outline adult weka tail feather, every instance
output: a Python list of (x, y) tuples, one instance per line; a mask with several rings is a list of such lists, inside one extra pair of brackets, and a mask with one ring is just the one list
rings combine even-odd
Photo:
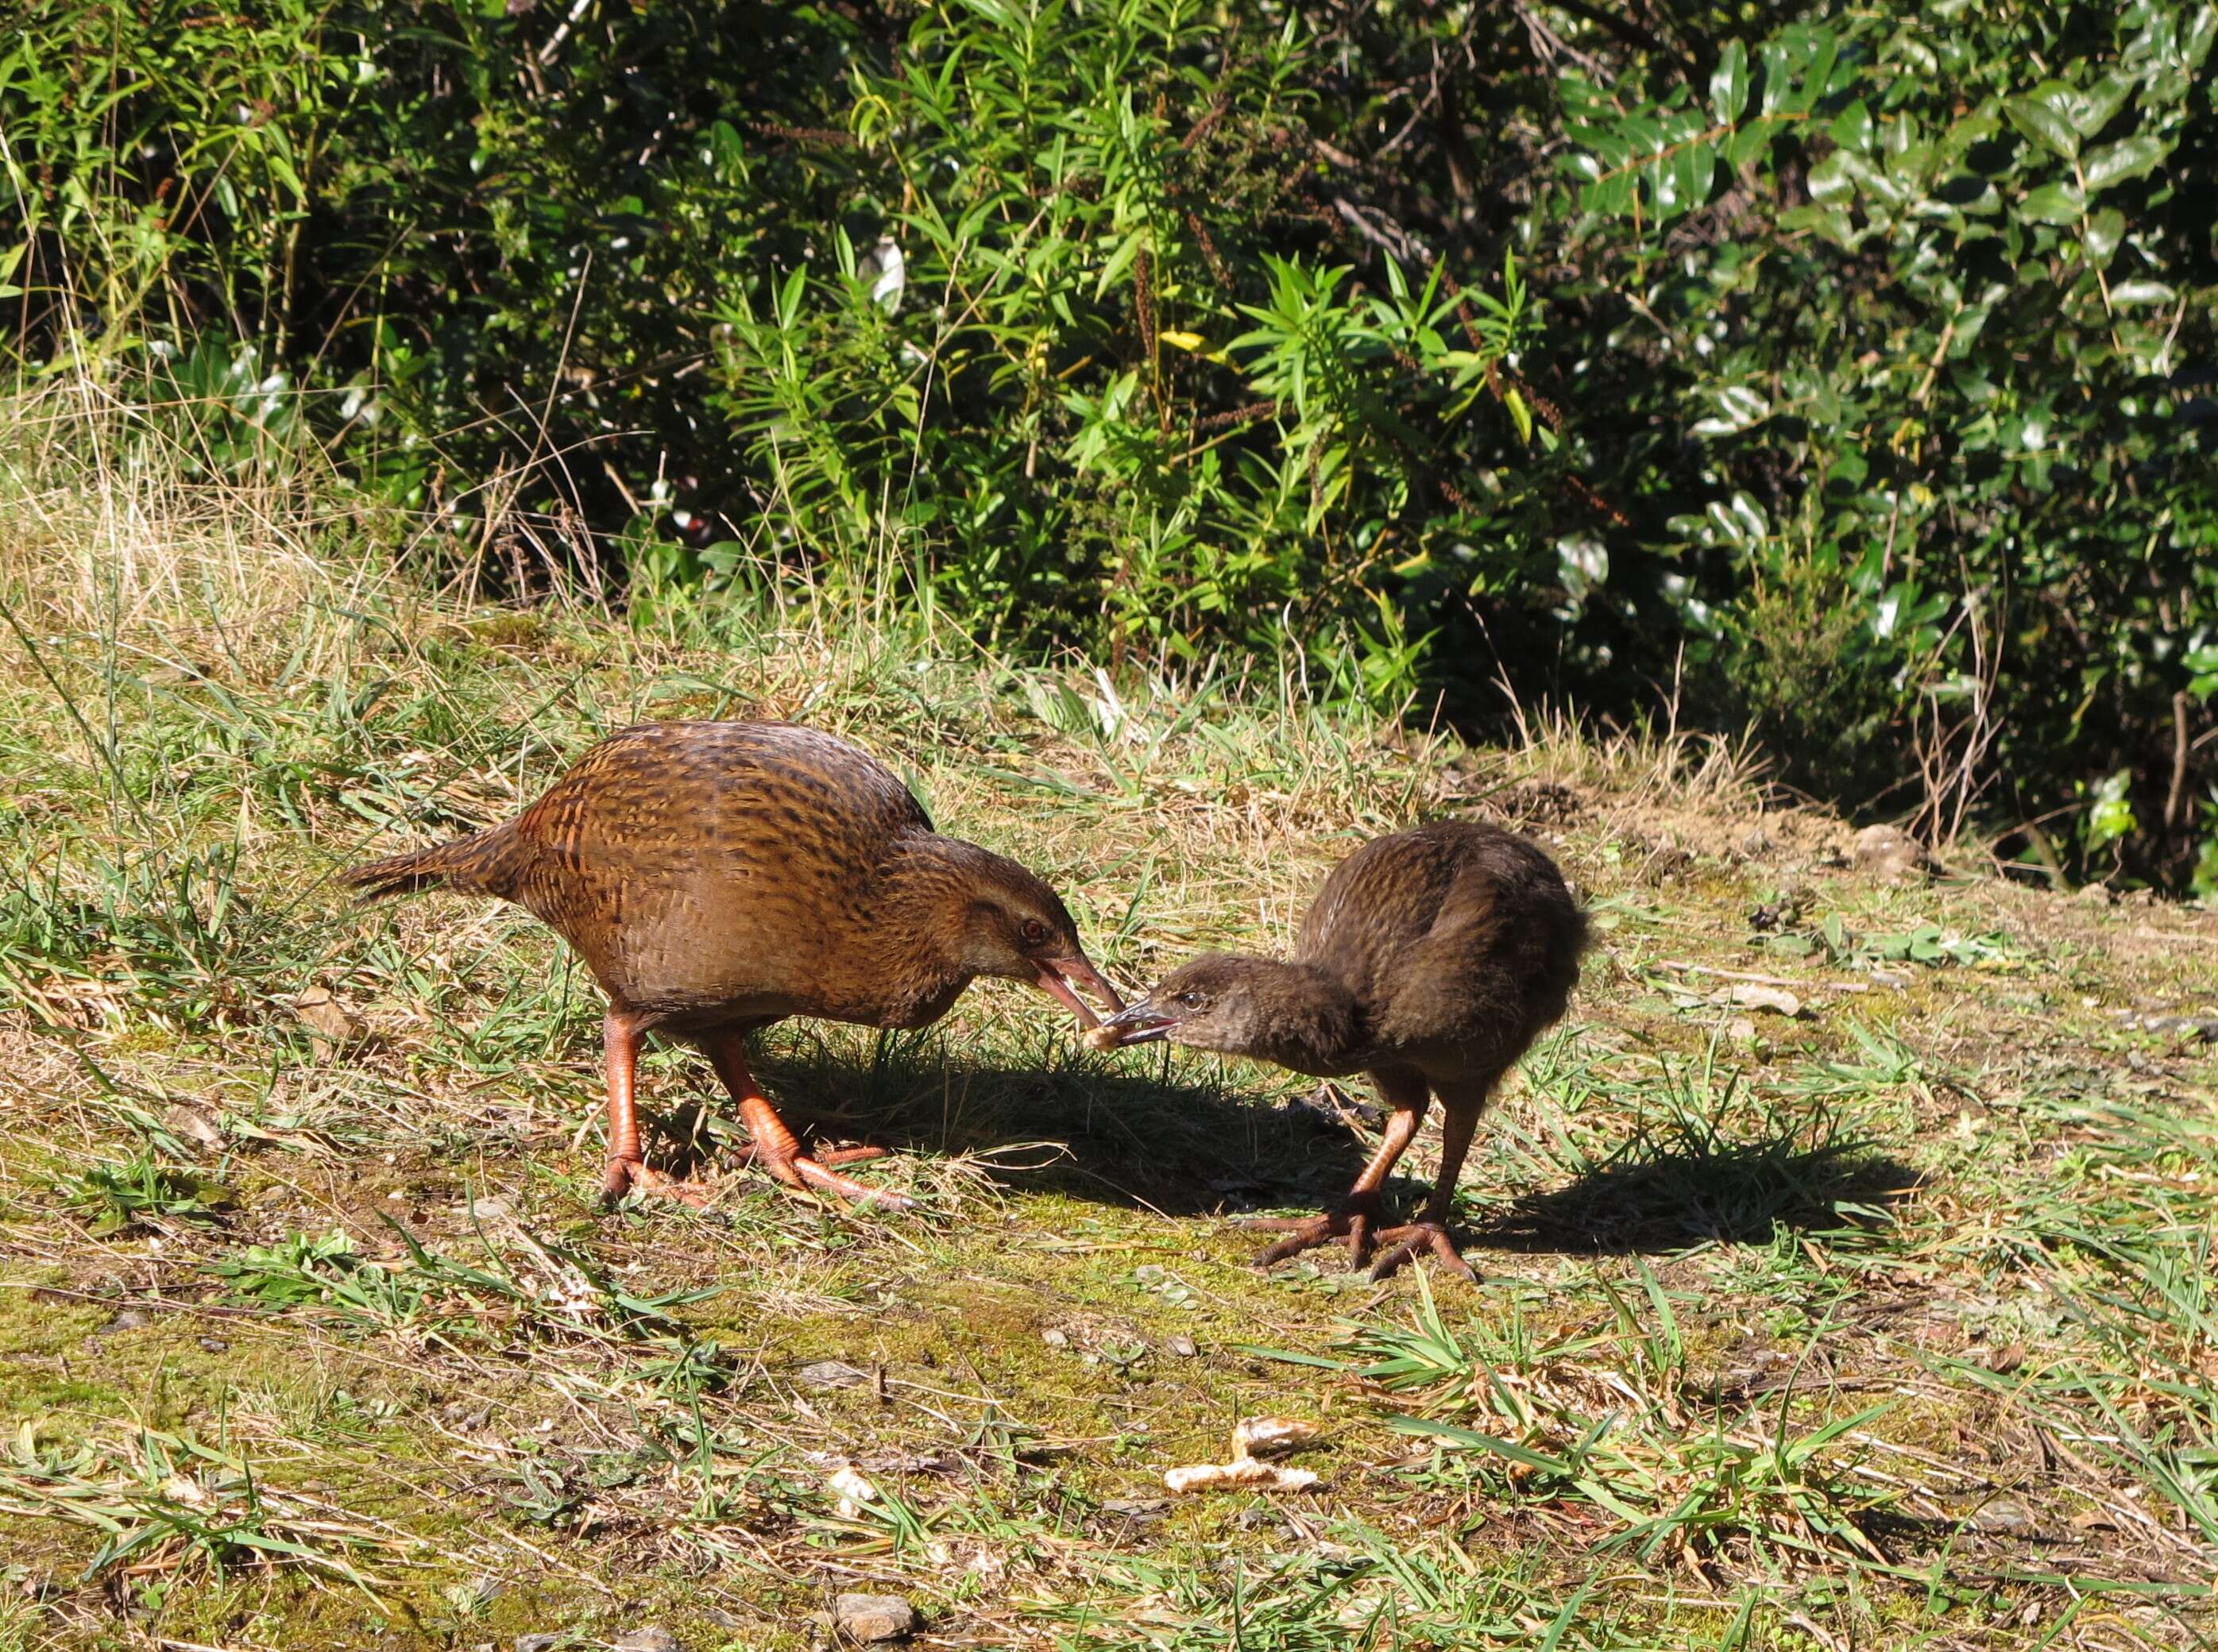
[(506, 896), (510, 884), (508, 860), (515, 845), (510, 821), (447, 843), (352, 867), (341, 875), (341, 880), (369, 901), (442, 887), (461, 893)]

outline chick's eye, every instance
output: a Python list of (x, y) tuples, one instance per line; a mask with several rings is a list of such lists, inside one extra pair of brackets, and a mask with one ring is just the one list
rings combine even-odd
[(1198, 992), (1188, 991), (1175, 995), (1174, 1002), (1183, 1008), (1195, 1008), (1199, 1006), (1205, 1001), (1205, 995)]
[(1047, 926), (1038, 919), (1025, 919), (1020, 926), (1019, 932), (1025, 944), (1036, 944), (1045, 941), (1050, 934)]

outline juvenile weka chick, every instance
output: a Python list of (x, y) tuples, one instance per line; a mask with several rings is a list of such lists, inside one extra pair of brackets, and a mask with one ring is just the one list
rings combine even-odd
[(1039, 986), (1092, 1027), (1096, 1018), (1073, 989), (1083, 987), (1118, 1009), (1121, 1001), (1088, 962), (1065, 906), (1042, 880), (1012, 860), (939, 832), (896, 775), (864, 752), (824, 733), (786, 723), (668, 721), (631, 727), (596, 745), (519, 816), (454, 842), (352, 869), (345, 878), (373, 898), (437, 886), (514, 901), (554, 928), (583, 959), (609, 998), (604, 1031), (609, 1117), (606, 1197), (618, 1200), (635, 1184), (696, 1199), (700, 1190), (645, 1169), (635, 1106), (635, 1067), (643, 1036), (650, 1031), (698, 1042), (740, 1108), (756, 1158), (781, 1181), (897, 1209), (909, 1202), (839, 1174), (833, 1166), (883, 1155), (874, 1148), (811, 1156), (755, 1083), (745, 1055), (748, 1032), (791, 1015), (889, 1028), (920, 1028), (941, 1017), (976, 976), (1001, 976)]
[[(1180, 968), (1146, 997), (1086, 1035), (1099, 1048), (1157, 1040), (1264, 1060), (1322, 1079), (1366, 1071), (1392, 1111), (1382, 1142), (1339, 1208), (1305, 1220), (1255, 1223), (1290, 1234), (1258, 1257), (1262, 1266), (1341, 1238), (1358, 1267), (1380, 1246), (1372, 1276), (1382, 1279), (1426, 1250), (1471, 1278), (1447, 1228), (1455, 1185), (1478, 1120), (1497, 1082), (1540, 1033), (1564, 1013), (1586, 939), (1586, 920), (1551, 857), (1521, 837), (1481, 823), (1440, 822), (1368, 842), (1334, 869), (1304, 918), (1291, 962), (1236, 955), (1206, 955)], [(1385, 1227), (1379, 1191), (1421, 1125), (1433, 1095), (1443, 1106), (1442, 1163), (1431, 1197), (1416, 1222)]]

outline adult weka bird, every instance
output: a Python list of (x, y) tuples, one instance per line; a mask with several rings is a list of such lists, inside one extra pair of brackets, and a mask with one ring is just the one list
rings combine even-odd
[(635, 1183), (690, 1197), (692, 1189), (645, 1169), (634, 1099), (637, 1053), (647, 1031), (697, 1040), (738, 1104), (756, 1157), (780, 1180), (896, 1208), (908, 1202), (837, 1173), (832, 1165), (883, 1155), (871, 1148), (812, 1158), (764, 1096), (747, 1067), (744, 1040), (750, 1030), (796, 1014), (887, 1028), (920, 1028), (943, 1015), (975, 977), (993, 974), (1037, 984), (1094, 1025), (1075, 986), (1122, 1005), (1087, 958), (1065, 906), (1041, 879), (1009, 859), (936, 832), (916, 799), (885, 765), (834, 736), (783, 722), (669, 721), (630, 727), (598, 745), (514, 820), (444, 845), (352, 869), (345, 880), (373, 898), (437, 886), (512, 900), (548, 924), (581, 956), (607, 994), (608, 1197), (620, 1199)]
[[(1551, 857), (1521, 837), (1479, 823), (1441, 822), (1371, 841), (1336, 866), (1305, 915), (1292, 961), (1213, 954), (1183, 965), (1146, 997), (1087, 1036), (1100, 1047), (1158, 1040), (1257, 1058), (1320, 1078), (1366, 1071), (1392, 1110), (1383, 1142), (1339, 1208), (1311, 1219), (1257, 1223), (1291, 1234), (1257, 1259), (1261, 1266), (1342, 1237), (1357, 1267), (1382, 1245), (1372, 1277), (1382, 1279), (1426, 1249), (1470, 1278), (1447, 1228), (1456, 1182), (1478, 1120), (1495, 1086), (1542, 1030), (1561, 1017), (1577, 978), (1587, 923)], [(1442, 1164), (1434, 1191), (1418, 1221), (1385, 1228), (1379, 1190), (1416, 1132), (1434, 1095), (1443, 1105)]]

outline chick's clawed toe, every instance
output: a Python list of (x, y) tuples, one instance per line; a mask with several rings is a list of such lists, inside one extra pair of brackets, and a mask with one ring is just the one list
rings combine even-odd
[(1336, 1209), (1306, 1218), (1255, 1218), (1240, 1224), (1249, 1231), (1285, 1233), (1289, 1235), (1258, 1254), (1252, 1265), (1264, 1270), (1306, 1251), (1344, 1239), (1348, 1244), (1350, 1267), (1361, 1268), (1368, 1256), (1379, 1213), (1375, 1202), (1359, 1196)]
[(1369, 1275), (1373, 1281), (1383, 1281), (1429, 1251), (1444, 1267), (1474, 1284), (1479, 1276), (1464, 1258), (1443, 1222), (1426, 1220), (1386, 1229), (1375, 1236), (1384, 1247), (1373, 1264)]

